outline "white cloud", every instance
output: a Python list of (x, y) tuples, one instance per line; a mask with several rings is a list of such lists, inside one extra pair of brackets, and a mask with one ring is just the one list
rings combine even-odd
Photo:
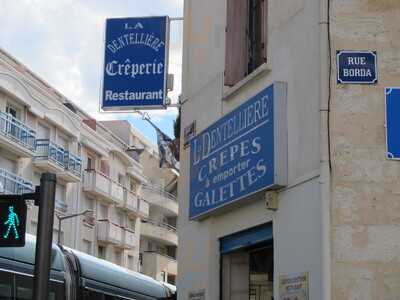
[[(132, 12), (131, 16), (150, 15), (160, 15), (181, 16), (183, 12), (183, 0), (160, 0), (146, 1), (138, 0), (130, 1), (116, 0), (112, 1), (102, 0), (75, 1), (71, 0), (2, 0), (1, 4), (3, 13), (0, 22), (0, 39), (4, 48), (68, 98), (96, 118), (103, 119), (120, 118), (124, 115), (102, 114), (98, 113), (101, 72), (103, 60), (103, 42), (104, 22), (107, 17), (118, 17), (127, 16), (127, 12)], [(169, 95), (175, 103), (181, 91), (181, 43), (182, 37), (181, 24), (173, 24), (172, 29), (172, 34), (169, 71), (175, 75), (175, 89)], [(176, 109), (169, 109), (164, 111), (150, 111), (151, 118), (160, 118), (167, 115), (176, 115)]]

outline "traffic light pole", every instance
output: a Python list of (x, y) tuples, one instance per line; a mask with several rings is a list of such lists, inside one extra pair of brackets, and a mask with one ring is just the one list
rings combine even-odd
[(54, 213), (55, 199), (56, 175), (51, 173), (44, 173), (41, 177), (40, 184), (39, 211), (37, 235), (34, 274), (34, 300), (43, 300), (48, 298), (48, 294), (50, 271), (51, 264), (52, 244)]

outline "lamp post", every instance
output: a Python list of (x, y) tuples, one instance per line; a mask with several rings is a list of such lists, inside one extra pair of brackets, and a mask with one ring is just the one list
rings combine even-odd
[(94, 212), (91, 210), (86, 210), (84, 211), (79, 213), (62, 216), (58, 215), (55, 216), (58, 218), (58, 244), (61, 244), (61, 223), (63, 220), (73, 218), (79, 216), (88, 214)]

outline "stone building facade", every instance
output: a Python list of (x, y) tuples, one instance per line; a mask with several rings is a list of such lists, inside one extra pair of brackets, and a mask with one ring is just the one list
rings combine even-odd
[[(182, 141), (200, 136), (218, 121), (239, 109), (252, 98), (277, 82), (286, 83), (287, 153), (287, 184), (275, 190), (267, 189), (240, 199), (233, 205), (216, 208), (200, 218), (190, 218), (189, 212), (194, 201), (190, 192), (194, 173), (190, 142), (181, 145), (181, 174), (178, 194), (187, 201), (181, 203), (178, 229), (182, 251), (178, 253), (179, 272), (186, 275), (178, 279), (178, 299), (196, 299), (204, 295), (205, 299), (290, 299), (290, 281), (298, 283), (296, 296), (303, 295), (305, 299), (397, 299), (399, 293), (399, 250), (397, 238), (399, 230), (398, 205), (398, 162), (386, 159), (385, 114), (385, 87), (400, 86), (400, 58), (399, 29), (400, 3), (395, 1), (351, 0), (298, 0), (245, 0), (203, 1), (185, 0), (182, 111)], [(341, 84), (337, 83), (336, 54), (338, 50), (376, 51), (378, 82), (371, 84)], [(234, 145), (235, 141), (229, 141), (225, 144)]]

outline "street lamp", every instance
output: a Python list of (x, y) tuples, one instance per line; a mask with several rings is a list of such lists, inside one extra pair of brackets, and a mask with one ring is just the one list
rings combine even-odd
[(63, 215), (56, 215), (56, 216), (58, 219), (58, 244), (61, 244), (61, 223), (63, 220), (73, 218), (79, 216), (88, 214), (94, 212), (91, 210), (86, 210), (84, 211), (79, 213), (67, 215), (61, 216)]

